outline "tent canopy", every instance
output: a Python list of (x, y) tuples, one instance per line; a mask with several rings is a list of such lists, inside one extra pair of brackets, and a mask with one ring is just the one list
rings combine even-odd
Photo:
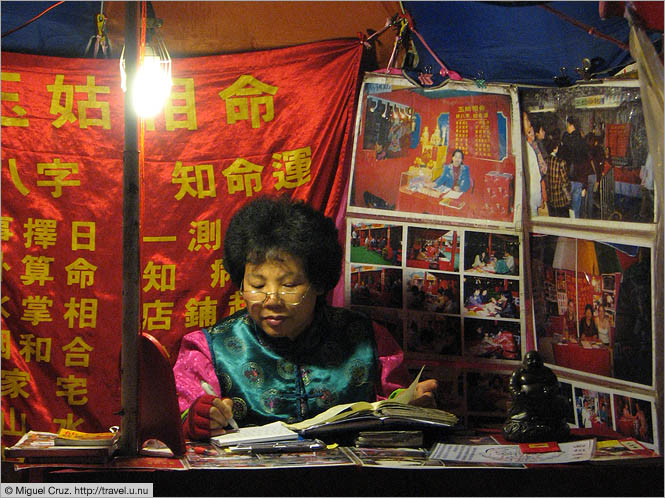
[[(629, 52), (617, 44), (589, 33), (594, 30), (623, 44), (628, 45), (629, 23), (622, 15), (623, 2), (390, 2), (197, 2), (169, 1), (151, 3), (156, 17), (163, 20), (162, 34), (173, 57), (190, 57), (276, 48), (329, 39), (365, 36), (382, 29), (395, 14), (410, 13), (415, 28), (438, 58), (464, 78), (525, 84), (553, 85), (562, 71), (574, 81), (580, 78), (575, 68), (582, 68), (584, 58), (593, 62), (593, 72), (604, 76), (632, 62)], [(124, 37), (125, 2), (2, 2), (2, 50), (65, 57), (83, 57), (90, 38), (96, 34), (95, 16), (101, 11), (106, 17), (112, 57), (119, 57)], [(375, 38), (375, 59), (369, 56), (367, 70), (388, 67), (397, 29), (391, 28)], [(639, 12), (655, 29), (652, 39), (662, 40), (663, 13), (662, 2), (635, 2)], [(413, 36), (418, 55), (416, 73), (435, 60), (417, 38)], [(57, 5), (26, 27), (5, 36), (9, 32), (55, 4)], [(548, 7), (577, 21), (577, 27), (546, 8)], [(401, 50), (395, 64), (401, 65), (405, 52)], [(607, 19), (601, 19), (601, 10)]]

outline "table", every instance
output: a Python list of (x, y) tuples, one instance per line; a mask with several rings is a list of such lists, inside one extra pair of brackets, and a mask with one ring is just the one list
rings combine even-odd
[[(136, 459), (148, 464), (141, 468), (124, 468), (120, 465), (87, 465), (83, 468), (63, 467), (31, 467), (9, 476), (4, 471), (9, 462), (3, 461), (3, 482), (31, 482), (67, 483), (153, 483), (154, 496), (562, 496), (663, 496), (663, 457), (656, 458), (585, 462), (562, 465), (542, 465), (529, 467), (461, 466), (420, 468), (347, 465), (343, 466), (299, 466), (280, 468), (244, 468), (234, 467), (206, 469), (174, 470), (151, 464), (155, 459)], [(572, 429), (576, 437), (595, 437), (613, 439), (620, 435), (606, 429), (597, 433), (590, 429)], [(477, 436), (497, 433), (494, 428)]]
[(602, 346), (597, 348), (585, 348), (578, 344), (571, 343), (563, 344), (553, 344), (553, 349), (556, 365), (599, 375), (610, 377), (612, 376), (611, 359), (610, 349), (606, 346)]
[(468, 192), (461, 195), (457, 201), (456, 201), (461, 208), (457, 208), (440, 204), (440, 198), (434, 197), (420, 192), (410, 191), (405, 188), (399, 188), (396, 206), (396, 210), (400, 211), (447, 216), (468, 217), (468, 203), (470, 199), (470, 195)]
[(152, 482), (155, 496), (443, 496), (663, 496), (663, 459), (659, 458), (632, 462), (625, 465), (615, 463), (581, 464), (546, 466), (524, 469), (491, 467), (423, 469), (396, 469), (376, 467), (343, 467), (276, 469), (235, 469), (175, 471), (153, 470), (121, 470), (111, 471), (100, 469), (50, 471), (44, 474), (43, 482), (66, 483), (129, 483)]

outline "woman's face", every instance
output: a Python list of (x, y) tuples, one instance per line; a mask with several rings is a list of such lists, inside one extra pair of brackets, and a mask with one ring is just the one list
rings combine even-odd
[(585, 310), (585, 315), (587, 322), (590, 321), (593, 315), (593, 313), (591, 309), (587, 308)]
[(285, 337), (293, 340), (309, 326), (313, 319), (316, 300), (323, 292), (312, 287), (305, 273), (300, 259), (288, 254), (282, 254), (279, 259), (271, 259), (257, 265), (249, 263), (245, 264), (245, 273), (243, 281), (243, 290), (247, 291), (252, 290), (269, 293), (284, 292), (290, 292), (297, 293), (302, 299), (299, 304), (286, 304), (277, 294), (269, 294), (264, 302), (252, 302), (246, 300), (249, 315), (261, 328), (267, 335), (277, 338)]

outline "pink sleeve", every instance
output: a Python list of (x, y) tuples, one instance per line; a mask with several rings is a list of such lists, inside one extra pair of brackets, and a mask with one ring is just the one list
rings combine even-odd
[(179, 406), (181, 413), (189, 407), (204, 391), (201, 385), (201, 381), (206, 381), (218, 395), (221, 392), (218, 379), (215, 373), (209, 348), (204, 332), (200, 330), (185, 335), (182, 339), (177, 359), (173, 369)]
[(404, 362), (404, 353), (399, 345), (387, 329), (375, 322), (373, 322), (374, 329), (379, 359), (380, 379), (380, 386), (378, 386), (377, 399), (378, 400), (387, 398), (395, 389), (407, 387), (411, 381), (408, 371)]

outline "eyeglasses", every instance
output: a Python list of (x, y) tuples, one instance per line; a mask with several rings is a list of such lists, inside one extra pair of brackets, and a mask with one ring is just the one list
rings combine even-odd
[(259, 303), (263, 304), (267, 301), (269, 297), (274, 295), (280, 299), (282, 303), (293, 306), (301, 305), (312, 286), (310, 286), (303, 292), (290, 292), (284, 291), (272, 292), (268, 292), (253, 290), (245, 290), (242, 283), (241, 285), (240, 291), (246, 301), (254, 304)]

